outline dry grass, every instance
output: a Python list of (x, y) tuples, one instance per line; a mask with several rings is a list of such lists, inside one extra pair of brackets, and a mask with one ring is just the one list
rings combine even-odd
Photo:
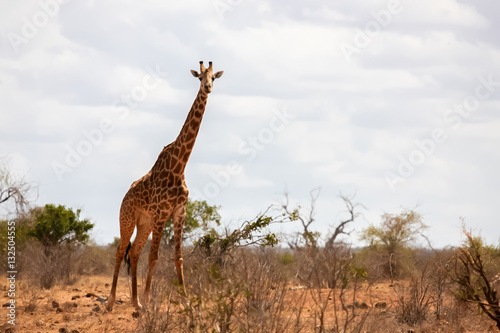
[[(428, 269), (413, 279), (409, 278), (390, 285), (389, 281), (366, 279), (363, 269), (353, 265), (352, 256), (348, 248), (284, 251), (269, 249), (247, 249), (234, 251), (231, 256), (214, 260), (198, 253), (186, 251), (185, 269), (188, 297), (181, 296), (175, 284), (176, 279), (171, 252), (163, 249), (153, 279), (151, 304), (138, 314), (131, 305), (129, 285), (124, 272), (119, 280), (117, 296), (118, 301), (112, 312), (107, 312), (96, 296), (108, 297), (111, 275), (108, 269), (109, 257), (95, 255), (107, 249), (85, 250), (73, 261), (69, 275), (73, 277), (73, 285), (68, 285), (64, 279), (57, 279), (52, 289), (43, 289), (26, 269), (19, 281), (17, 319), (19, 332), (58, 332), (60, 328), (85, 332), (327, 332), (488, 332), (492, 325), (472, 307), (460, 302), (454, 297), (452, 285), (444, 283), (435, 269)], [(416, 308), (421, 315), (416, 319), (409, 318)], [(145, 270), (141, 270), (140, 280), (144, 286)], [(3, 306), (0, 311), (1, 317), (7, 313)]]

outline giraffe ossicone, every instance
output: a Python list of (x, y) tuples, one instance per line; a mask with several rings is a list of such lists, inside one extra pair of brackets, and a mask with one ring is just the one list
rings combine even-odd
[[(207, 69), (200, 60), (200, 72), (191, 70), (192, 75), (200, 80), (200, 88), (183, 126), (175, 141), (164, 147), (150, 171), (140, 179), (132, 183), (122, 202), (120, 210), (120, 243), (117, 250), (114, 274), (111, 290), (107, 303), (107, 309), (111, 311), (115, 301), (118, 276), (122, 262), (127, 254), (132, 281), (132, 303), (136, 308), (140, 308), (137, 293), (137, 266), (139, 257), (145, 244), (151, 233), (153, 234), (151, 248), (149, 256), (149, 266), (144, 293), (144, 299), (146, 303), (150, 301), (150, 291), (152, 274), (157, 261), (161, 237), (165, 222), (172, 216), (174, 224), (174, 260), (180, 287), (185, 292), (184, 283), (182, 249), (182, 235), (189, 191), (186, 185), (184, 171), (192, 151), (201, 123), (209, 94), (212, 90), (214, 80), (222, 76), (223, 71), (213, 73), (213, 66), (211, 60)], [(135, 239), (132, 244), (130, 240), (135, 229), (138, 229)]]

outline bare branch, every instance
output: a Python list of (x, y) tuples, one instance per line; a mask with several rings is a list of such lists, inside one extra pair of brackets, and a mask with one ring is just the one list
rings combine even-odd
[(466, 237), (466, 244), (458, 249), (459, 250), (454, 259), (455, 265), (453, 280), (458, 285), (462, 300), (468, 302), (477, 304), (482, 311), (490, 318), (494, 321), (500, 330), (500, 301), (494, 286), (495, 278), (490, 275), (486, 268), (488, 261), (487, 254), (484, 250), (481, 239), (473, 237), (470, 231), (465, 230), (467, 229), (463, 225), (463, 232)]
[(338, 236), (343, 234), (348, 236), (352, 231), (346, 232), (345, 228), (349, 223), (353, 222), (359, 216), (359, 212), (355, 212), (356, 208), (362, 206), (359, 204), (353, 204), (352, 201), (354, 198), (354, 194), (350, 197), (341, 194), (340, 197), (344, 202), (346, 206), (348, 214), (349, 214), (349, 218), (340, 222), (335, 229), (333, 233), (329, 238), (326, 243), (325, 247), (332, 247), (336, 241)]
[(29, 194), (33, 191), (33, 186), (25, 181), (23, 178), (15, 179), (10, 172), (6, 163), (2, 164), (4, 165), (0, 165), (0, 207), (4, 209), (9, 212), (9, 207), (7, 207), (9, 203), (12, 203), (16, 212), (19, 213), (25, 211), (29, 208)]
[(304, 241), (306, 247), (317, 247), (317, 240), (319, 236), (318, 232), (311, 231), (310, 228), (311, 224), (315, 221), (314, 217), (315, 213), (316, 202), (320, 194), (320, 188), (317, 188), (310, 191), (310, 207), (309, 214), (306, 216), (300, 213), (301, 206), (300, 205), (293, 209), (290, 208), (289, 198), (288, 193), (284, 193), (285, 201), (281, 204), (281, 208), (285, 215), (292, 221), (300, 221), (302, 225), (303, 231), (298, 233), (293, 241), (287, 244), (292, 248), (299, 248), (302, 241)]

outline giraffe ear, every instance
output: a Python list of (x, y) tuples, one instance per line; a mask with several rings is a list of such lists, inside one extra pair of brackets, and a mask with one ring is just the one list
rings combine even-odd
[(193, 76), (195, 77), (199, 77), (199, 73), (198, 72), (194, 70), (190, 70)]
[(223, 73), (223, 71), (218, 71), (220, 72), (216, 72), (214, 76), (216, 79), (221, 77)]

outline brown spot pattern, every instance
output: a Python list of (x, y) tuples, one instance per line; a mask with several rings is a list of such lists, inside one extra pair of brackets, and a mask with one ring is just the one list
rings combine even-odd
[[(120, 211), (120, 229), (121, 241), (117, 250), (112, 289), (108, 301), (108, 309), (111, 310), (115, 299), (117, 279), (121, 264), (127, 250), (130, 256), (132, 280), (132, 302), (138, 308), (137, 285), (137, 263), (141, 252), (150, 234), (153, 233), (153, 240), (149, 257), (149, 268), (145, 290), (145, 300), (149, 301), (149, 293), (152, 272), (158, 257), (159, 244), (165, 221), (172, 216), (174, 220), (175, 262), (180, 286), (184, 282), (182, 258), (182, 233), (185, 216), (185, 209), (189, 192), (186, 186), (184, 170), (194, 145), (204, 112), (208, 96), (203, 90), (203, 85), (212, 75), (212, 68), (203, 70), (200, 89), (180, 133), (175, 141), (164, 147), (153, 167), (146, 175), (133, 183), (123, 199)], [(132, 235), (137, 227), (137, 235), (129, 250), (127, 249)]]

